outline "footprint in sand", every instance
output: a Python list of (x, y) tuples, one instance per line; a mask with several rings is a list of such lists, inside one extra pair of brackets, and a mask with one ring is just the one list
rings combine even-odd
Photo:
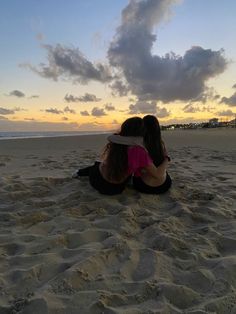
[(79, 233), (68, 233), (65, 237), (65, 241), (67, 248), (72, 249), (74, 249), (80, 247), (84, 245), (87, 245), (91, 243), (95, 243), (95, 242), (99, 243), (103, 242), (106, 238), (110, 237), (111, 234), (110, 233), (106, 231), (96, 230), (89, 230)]
[(17, 243), (12, 242), (14, 243), (10, 243), (6, 244), (0, 246), (0, 248), (2, 251), (4, 255), (11, 256), (19, 255), (23, 254), (24, 250), (25, 250), (25, 246)]

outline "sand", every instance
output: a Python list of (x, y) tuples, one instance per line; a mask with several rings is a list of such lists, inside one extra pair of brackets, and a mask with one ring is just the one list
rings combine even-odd
[(236, 158), (236, 129), (214, 129), (210, 130), (167, 131), (163, 133), (172, 160), (169, 171), (173, 181), (173, 187), (165, 195), (147, 195), (139, 193), (128, 187), (120, 196), (102, 196), (90, 186), (86, 177), (79, 180), (71, 179), (71, 173), (78, 167), (85, 166), (93, 162), (106, 142), (106, 135), (34, 139), (0, 140), (0, 313), (48, 314), (113, 313), (127, 314), (146, 313), (187, 313), (192, 314), (215, 313), (223, 314), (236, 313)]

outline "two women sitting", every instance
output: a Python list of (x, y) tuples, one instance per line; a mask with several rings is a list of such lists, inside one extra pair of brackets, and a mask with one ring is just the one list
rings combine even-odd
[(98, 191), (103, 194), (112, 195), (122, 193), (131, 178), (133, 186), (139, 192), (151, 194), (160, 194), (166, 192), (170, 187), (172, 182), (167, 170), (170, 159), (167, 154), (166, 148), (161, 136), (161, 132), (159, 123), (156, 116), (148, 115), (143, 118), (135, 117), (130, 118), (123, 122), (118, 133), (108, 137), (108, 144), (106, 145), (100, 162), (97, 162), (93, 165), (77, 171), (73, 177), (89, 176), (90, 184)]

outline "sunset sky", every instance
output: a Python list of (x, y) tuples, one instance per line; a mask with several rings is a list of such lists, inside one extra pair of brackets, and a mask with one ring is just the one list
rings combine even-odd
[(123, 120), (134, 115), (156, 114), (162, 124), (170, 124), (176, 122), (206, 121), (214, 117), (224, 120), (233, 120), (236, 112), (236, 24), (235, 16), (236, 8), (236, 0), (132, 0), (68, 0), (14, 0), (0, 2), (0, 36), (2, 45), (0, 51), (0, 131), (64, 131), (107, 130), (116, 129)]

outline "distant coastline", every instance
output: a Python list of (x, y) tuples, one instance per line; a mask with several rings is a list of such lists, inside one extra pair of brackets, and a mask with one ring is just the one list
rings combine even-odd
[(112, 132), (110, 131), (70, 131), (64, 132), (54, 131), (49, 132), (45, 131), (46, 132), (0, 132), (0, 140), (22, 139), (31, 138), (59, 137), (74, 136), (94, 135), (99, 134), (107, 134)]
[(236, 118), (230, 121), (220, 121), (216, 118), (212, 118), (214, 119), (210, 119), (208, 122), (194, 123), (194, 122), (182, 124), (179, 123), (162, 126), (161, 125), (162, 130), (184, 129), (200, 129), (219, 128), (236, 128)]
[[(46, 132), (48, 131), (24, 132), (0, 132), (0, 141), (3, 140), (19, 139), (36, 138), (62, 137), (78, 136), (91, 135), (108, 134), (116, 132), (116, 130), (106, 130), (104, 131), (66, 131), (62, 132), (58, 131), (52, 131)], [(235, 120), (227, 122), (206, 122), (198, 123), (178, 124), (162, 125), (161, 127), (163, 131), (176, 130), (185, 130), (216, 129), (220, 129), (225, 128), (229, 129), (232, 128), (236, 129), (236, 124)]]

